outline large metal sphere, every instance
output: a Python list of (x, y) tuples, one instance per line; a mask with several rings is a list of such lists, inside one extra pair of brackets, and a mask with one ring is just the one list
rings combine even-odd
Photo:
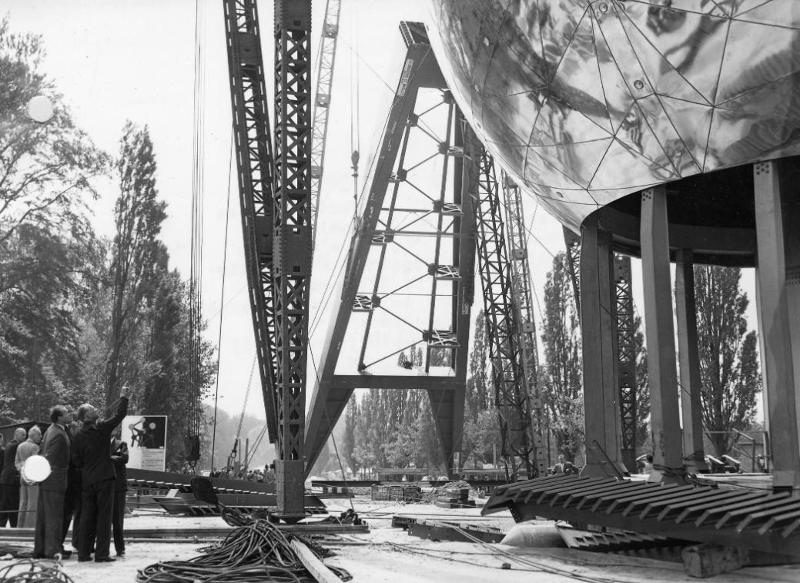
[(491, 152), (519, 182), (536, 195), (563, 223), (575, 228), (594, 210), (642, 188), (741, 164), (800, 154), (800, 43), (800, 1), (786, 0), (431, 0), (433, 18), (428, 30), (437, 58), (461, 108)]

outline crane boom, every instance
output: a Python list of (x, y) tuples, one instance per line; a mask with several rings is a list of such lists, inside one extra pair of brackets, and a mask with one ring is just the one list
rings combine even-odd
[(273, 444), (278, 438), (278, 424), (274, 357), (275, 353), (275, 315), (273, 285), (273, 226), (274, 220), (273, 197), (274, 186), (272, 144), (269, 122), (257, 6), (255, 0), (224, 0), (225, 20), (234, 134), (246, 268), (259, 371), (269, 437)]
[(331, 92), (336, 54), (341, 4), (341, 0), (327, 0), (325, 16), (321, 38), (316, 77), (316, 93), (314, 105), (311, 159), (312, 246), (315, 242), (317, 229), (321, 185), (323, 174), (329, 111), (331, 100)]

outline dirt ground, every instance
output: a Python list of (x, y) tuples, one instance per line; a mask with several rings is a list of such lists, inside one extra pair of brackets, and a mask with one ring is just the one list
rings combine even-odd
[[(646, 580), (651, 583), (697, 581), (683, 574), (682, 564), (677, 563), (557, 548), (527, 548), (454, 542), (436, 542), (409, 536), (405, 530), (390, 527), (392, 515), (400, 514), (433, 519), (461, 520), (465, 522), (496, 526), (506, 531), (514, 525), (513, 519), (507, 513), (481, 519), (479, 509), (445, 510), (432, 505), (384, 503), (357, 499), (353, 503), (356, 511), (371, 525), (369, 534), (347, 534), (323, 543), (337, 553), (326, 562), (348, 569), (356, 583), (435, 583), (451, 581), (461, 583), (530, 583), (558, 583), (572, 581), (587, 581), (591, 583), (639, 583)], [(157, 561), (189, 559), (209, 542), (141, 542), (134, 540), (127, 544), (126, 558), (107, 564), (79, 563), (74, 559), (64, 561), (63, 570), (77, 583), (114, 583), (135, 580), (137, 570)], [(139, 512), (125, 520), (127, 528), (189, 528), (194, 531), (225, 526), (220, 518), (175, 517), (149, 512)], [(795, 583), (800, 581), (800, 565), (740, 569), (711, 579), (716, 583), (743, 583), (758, 582)], [(333, 515), (349, 507), (349, 502), (342, 500), (329, 500), (329, 509)], [(7, 564), (0, 559), (0, 568)]]

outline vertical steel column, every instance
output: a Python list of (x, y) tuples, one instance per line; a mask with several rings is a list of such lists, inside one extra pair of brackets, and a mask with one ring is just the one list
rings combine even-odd
[(619, 392), (619, 401), (621, 448), (621, 461), (631, 473), (636, 469), (637, 402), (636, 349), (634, 336), (635, 326), (631, 276), (631, 258), (625, 255), (615, 254), (614, 261), (617, 340), (618, 344), (618, 362), (617, 373)]
[(478, 262), (482, 282), (488, 345), (495, 393), (495, 404), (498, 410), (502, 443), (502, 454), (511, 466), (511, 473), (515, 478), (519, 469), (524, 469), (531, 478), (535, 473), (530, 396), (525, 389), (525, 381), (516, 322), (512, 300), (512, 286), (509, 261), (506, 249), (498, 183), (496, 179), (493, 159), (483, 147), (476, 144), (471, 150), (480, 160), (475, 209), (476, 215)]
[(798, 388), (800, 384), (800, 280), (800, 232), (797, 227), (800, 222), (796, 191), (798, 182), (789, 178), (787, 170), (788, 161), (771, 161), (754, 164), (754, 180), (757, 241), (757, 287), (760, 340), (763, 344), (763, 371), (766, 389), (773, 464), (773, 488), (777, 491), (791, 491), (796, 495), (800, 494), (800, 431), (798, 427)]
[(274, 200), (274, 251), (273, 278), (275, 295), (276, 351), (277, 360), (276, 379), (279, 430), (278, 455), (276, 461), (278, 516), (288, 521), (304, 518), (304, 443), (306, 372), (308, 341), (309, 295), (312, 254), (312, 216), (310, 191), (311, 173), (311, 89), (310, 68), (311, 0), (280, 0), (275, 3), (275, 150), (276, 184)]
[(680, 249), (677, 254), (675, 291), (680, 383), (680, 399), (682, 416), (683, 454), (688, 470), (693, 473), (706, 469), (703, 440), (700, 368), (698, 349), (698, 340), (694, 283), (694, 267), (692, 251), (688, 249)]
[(644, 290), (645, 323), (648, 352), (648, 374), (651, 402), (651, 423), (653, 438), (655, 472), (651, 476), (652, 480), (680, 481), (685, 470), (682, 461), (682, 450), (678, 404), (676, 360), (671, 293), (668, 222), (666, 190), (664, 185), (643, 191), (641, 207), (641, 226), (640, 233)]
[(595, 217), (590, 216), (582, 225), (580, 261), (581, 328), (583, 359), (583, 374), (585, 413), (585, 432), (587, 459), (583, 474), (589, 476), (620, 475), (619, 416), (619, 392), (616, 375), (617, 362), (616, 303), (614, 295), (614, 269), (610, 235), (599, 227)]
[(273, 246), (273, 156), (267, 105), (259, 24), (255, 0), (225, 0), (224, 5), (234, 134), (245, 257), (245, 262), (259, 370), (269, 438), (274, 443), (278, 437), (278, 428), (275, 389), (275, 331), (272, 278)]

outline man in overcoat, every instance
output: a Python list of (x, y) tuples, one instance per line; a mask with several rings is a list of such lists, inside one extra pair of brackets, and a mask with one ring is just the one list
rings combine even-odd
[(88, 404), (80, 406), (79, 413), (84, 419), (83, 427), (74, 438), (72, 456), (75, 465), (82, 469), (82, 498), (79, 531), (79, 561), (89, 561), (93, 542), (95, 546), (95, 562), (110, 562), (115, 560), (109, 554), (114, 493), (115, 473), (110, 450), (112, 430), (120, 423), (127, 413), (128, 399), (128, 386), (123, 386), (116, 413), (112, 418), (100, 421), (98, 409)]
[(38, 558), (53, 558), (60, 552), (65, 559), (70, 555), (62, 552), (62, 529), (64, 497), (67, 486), (67, 474), (71, 453), (71, 441), (65, 427), (70, 421), (70, 415), (65, 406), (57, 405), (51, 409), (50, 416), (51, 424), (46, 431), (42, 442), (40, 454), (47, 458), (51, 468), (51, 472), (47, 479), (40, 483), (33, 557)]

